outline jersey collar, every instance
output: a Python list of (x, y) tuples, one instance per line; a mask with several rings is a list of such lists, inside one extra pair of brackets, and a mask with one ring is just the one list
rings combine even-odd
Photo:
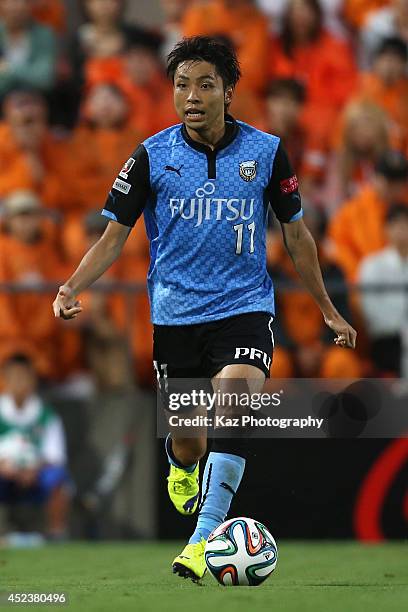
[(184, 123), (183, 124), (181, 130), (182, 135), (186, 143), (194, 149), (207, 154), (210, 152), (214, 153), (226, 147), (234, 141), (237, 135), (239, 129), (239, 125), (231, 115), (227, 114), (225, 116), (225, 131), (224, 135), (216, 144), (214, 150), (202, 143), (196, 141), (191, 138), (188, 133)]

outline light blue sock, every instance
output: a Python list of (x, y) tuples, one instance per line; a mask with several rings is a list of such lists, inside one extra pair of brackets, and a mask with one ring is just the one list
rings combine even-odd
[(189, 473), (193, 472), (196, 467), (197, 463), (190, 466), (183, 465), (177, 461), (172, 450), (171, 437), (169, 433), (165, 441), (165, 448), (168, 460), (170, 464), (176, 467), (184, 470)]
[(198, 518), (196, 528), (188, 543), (196, 543), (200, 541), (202, 537), (208, 539), (209, 534), (224, 521), (229, 510), (232, 499), (240, 484), (244, 472), (246, 460), (238, 455), (216, 452), (211, 452), (208, 457), (204, 472), (203, 478), (201, 500)]

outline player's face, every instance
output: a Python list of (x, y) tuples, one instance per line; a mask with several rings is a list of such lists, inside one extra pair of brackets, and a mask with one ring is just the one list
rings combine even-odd
[(174, 101), (177, 114), (187, 127), (196, 131), (205, 131), (211, 129), (218, 121), (223, 121), (225, 104), (231, 102), (232, 88), (224, 89), (222, 78), (216, 71), (215, 66), (205, 61), (186, 61), (179, 64), (174, 77)]

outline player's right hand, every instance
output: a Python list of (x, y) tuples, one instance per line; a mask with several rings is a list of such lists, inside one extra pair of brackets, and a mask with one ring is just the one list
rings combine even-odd
[(82, 308), (79, 301), (75, 299), (75, 295), (70, 287), (66, 285), (62, 285), (59, 289), (57, 296), (53, 303), (53, 309), (55, 318), (56, 317), (62, 318), (66, 320), (73, 319), (81, 312), (82, 312)]

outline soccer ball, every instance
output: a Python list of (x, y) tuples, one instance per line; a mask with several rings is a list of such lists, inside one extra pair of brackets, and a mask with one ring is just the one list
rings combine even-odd
[(228, 520), (215, 529), (209, 536), (205, 549), (205, 558), (208, 569), (220, 584), (224, 585), (247, 586), (256, 586), (262, 583), (275, 569), (278, 555), (276, 542), (271, 534), (263, 524), (251, 518), (239, 517)]
[(30, 440), (27, 436), (16, 431), (12, 431), (8, 433), (0, 436), (0, 460), (6, 460), (11, 463), (14, 467), (21, 468), (33, 468), (37, 467), (40, 461), (39, 451)]

